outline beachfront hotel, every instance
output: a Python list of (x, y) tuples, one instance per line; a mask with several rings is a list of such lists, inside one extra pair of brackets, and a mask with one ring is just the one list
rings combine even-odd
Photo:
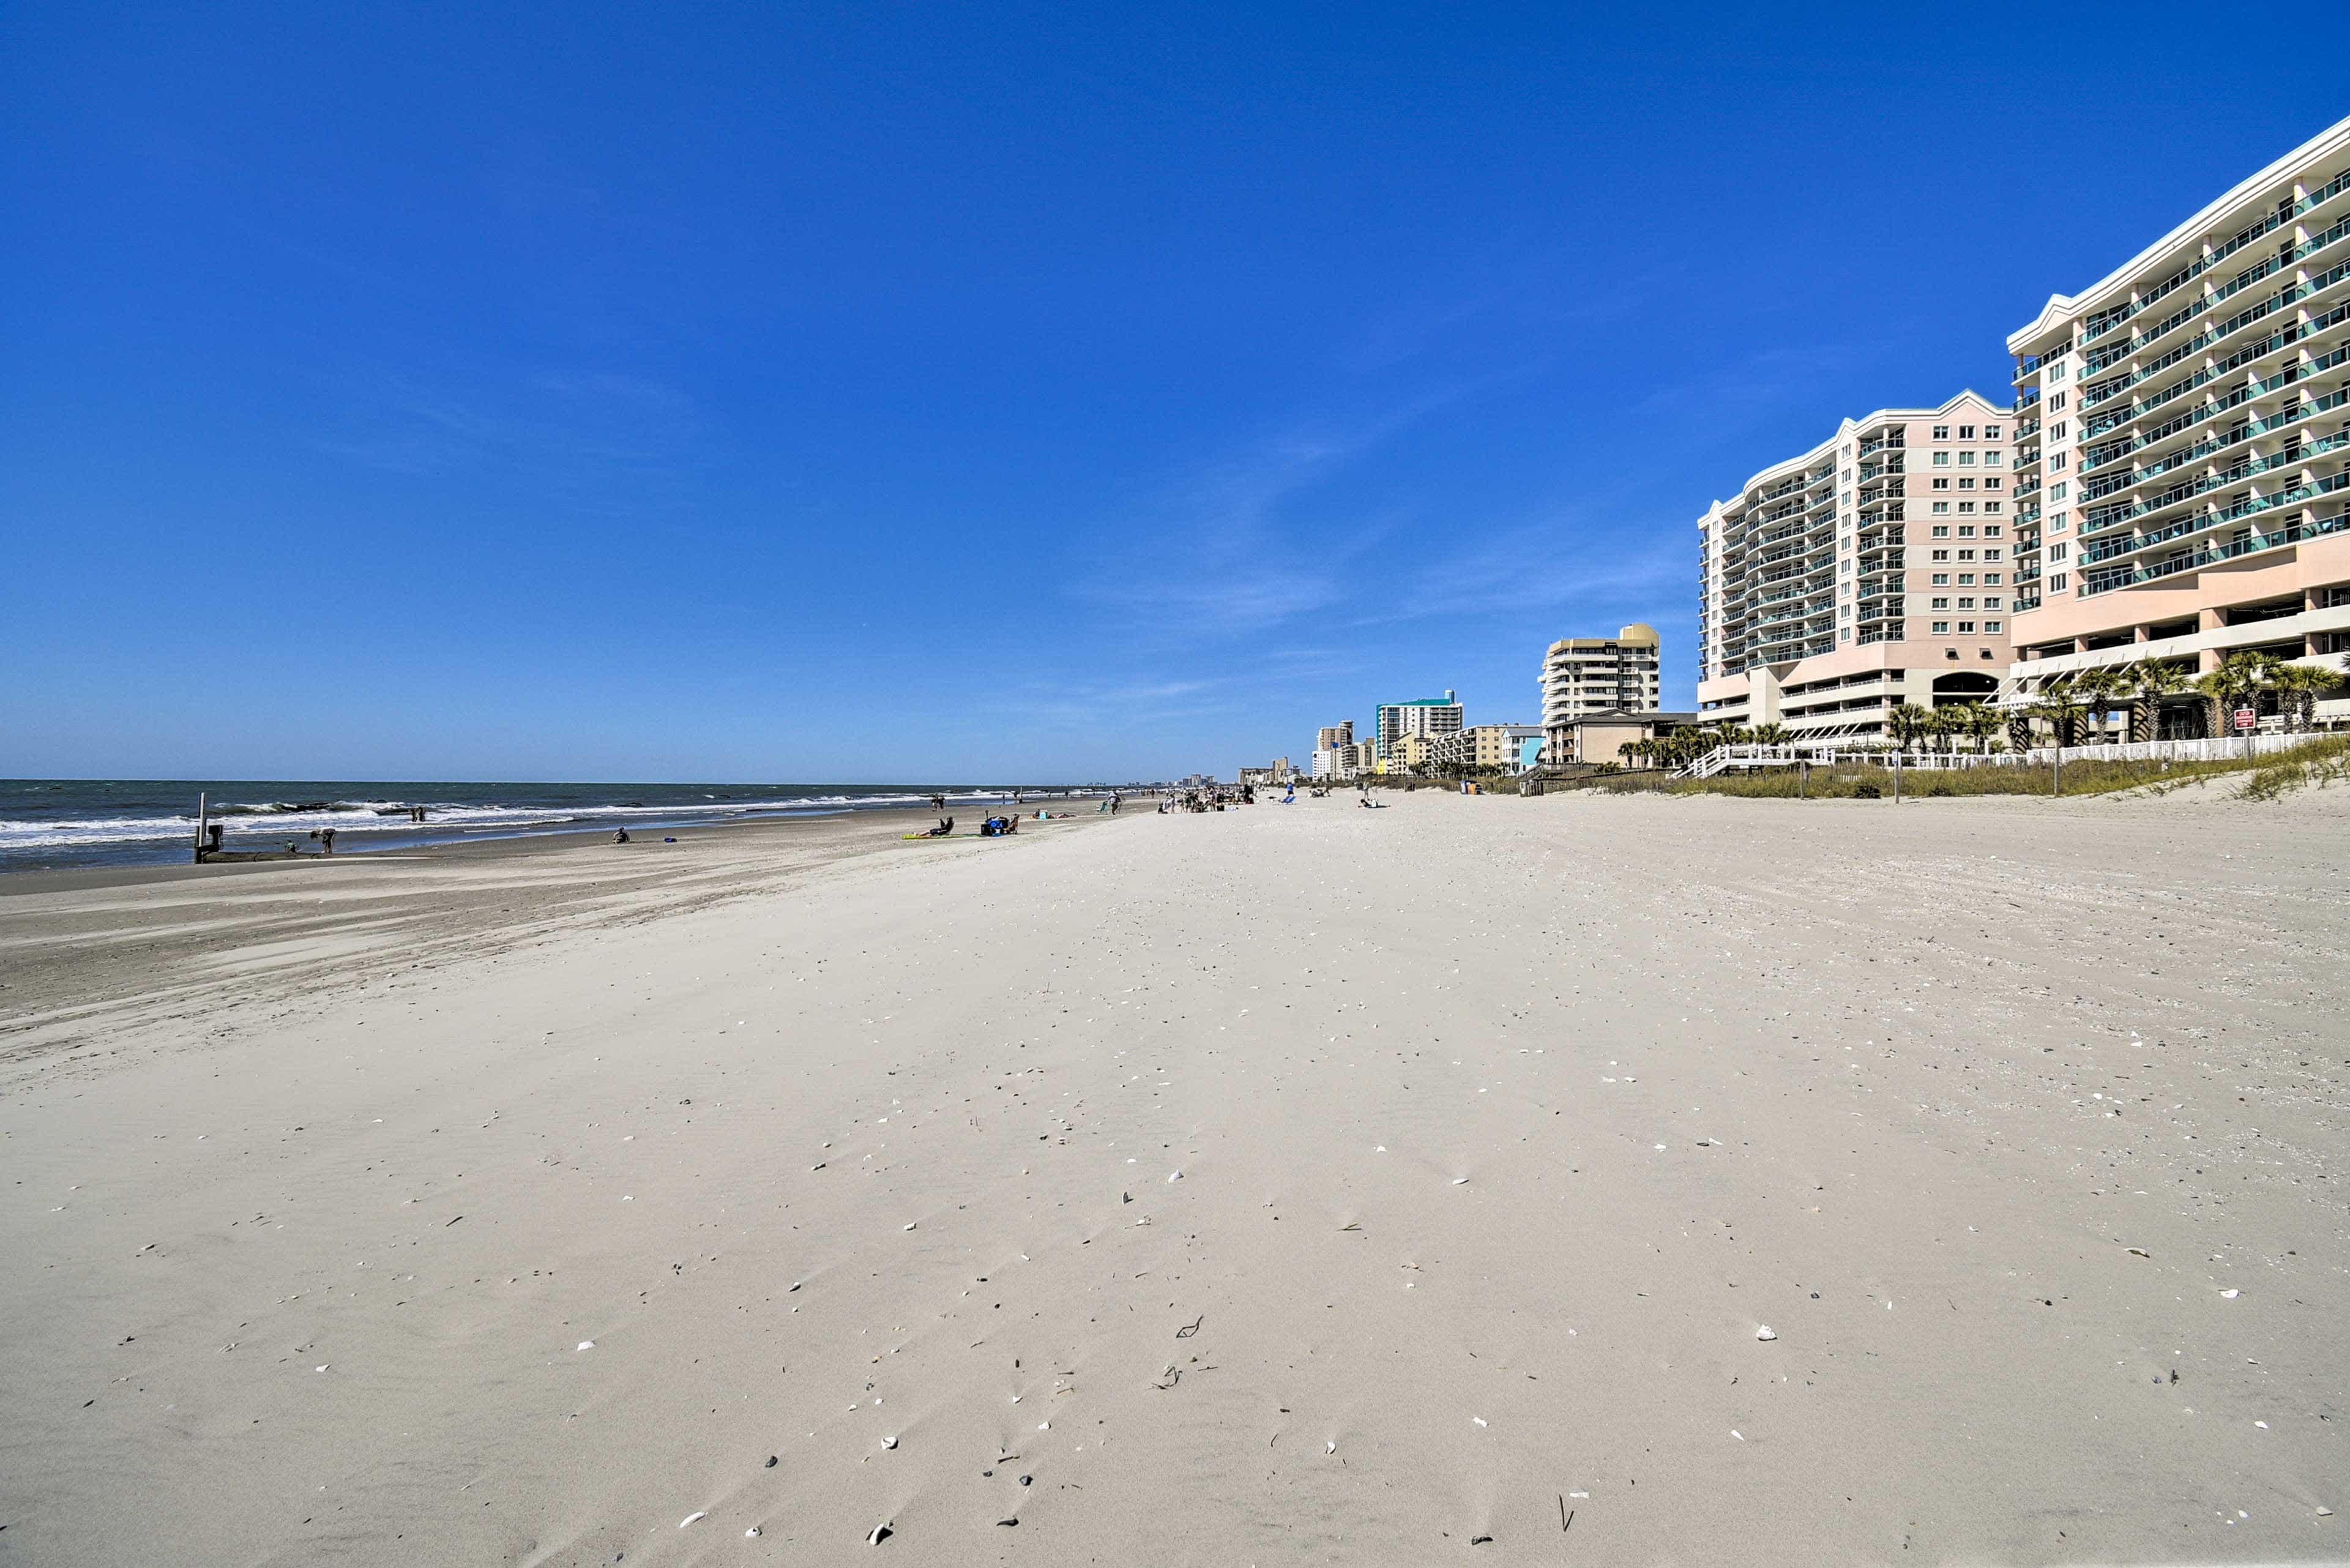
[(1577, 719), (1599, 712), (1655, 711), (1660, 701), (1660, 639), (1653, 626), (1638, 623), (1623, 627), (1614, 638), (1563, 639), (1550, 645), (1544, 657), (1540, 683), (1543, 727), (1553, 759), (1564, 755), (1565, 731)]
[(1700, 520), (1700, 714), (1706, 722), (1783, 725), (1793, 741), (1868, 740), (1883, 735), (1887, 711), (1905, 701), (1927, 708), (1990, 699), (2008, 670), (2012, 563), (2014, 423), (2006, 409), (1968, 390), (1936, 408), (1887, 409), (1843, 423), (1830, 438), (1752, 476), (1734, 499), (1714, 503)]
[[(2036, 319), (2007, 340), (2015, 358), (2018, 423), (2014, 665), (2002, 701), (2022, 706), (2053, 677), (2151, 659), (2190, 678), (2241, 649), (2341, 670), (2350, 649), (2350, 119), (2345, 119), (2234, 187), (2083, 293), (2052, 297)], [(2207, 721), (2201, 701), (2181, 694), (2161, 706), (2158, 734), (2200, 735)]]

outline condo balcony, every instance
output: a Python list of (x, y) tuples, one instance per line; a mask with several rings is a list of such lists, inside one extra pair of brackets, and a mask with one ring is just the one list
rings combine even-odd
[(2191, 515), (2151, 532), (2083, 544), (2079, 554), (2083, 564), (2136, 553), (2180, 537), (2226, 524), (2281, 506), (2291, 505), (2350, 486), (2350, 474), (2339, 474), (2272, 494), (2250, 496), (2230, 506)]
[[(2291, 427), (2343, 404), (2350, 396), (2350, 389), (2314, 400), (2266, 421), (2247, 421), (2172, 452), (2142, 468), (2084, 480), (2078, 490), (2083, 502), (2138, 487), (2178, 468), (2227, 451), (2266, 433)], [(2342, 448), (2350, 436), (2338, 432), (2269, 459), (2253, 458), (2232, 466), (2230, 472), (2256, 472), (2273, 467), (2287, 466), (2313, 456)], [(2102, 509), (2092, 508), (2085, 514), (2085, 528), (2098, 526)]]
[(2160, 561), (2083, 572), (2082, 595), (2085, 597), (2099, 594), (2350, 529), (2350, 514), (2338, 512), (2327, 518), (2295, 522), (2265, 534), (2253, 533), (2222, 545), (2209, 545), (2178, 551)]
[(2083, 342), (2092, 342), (2116, 326), (2134, 317), (2283, 224), (2350, 192), (2350, 170), (2344, 170), (2281, 214), (2273, 209), (2225, 243), (2135, 300), (2092, 316), (2084, 323)]
[[(2242, 367), (2329, 330), (2350, 317), (2350, 302), (2345, 302), (2305, 322), (2287, 326), (2267, 337), (2239, 347), (2223, 358), (2201, 368), (2126, 408), (2116, 408), (2082, 421), (2082, 434), (2085, 440), (2136, 420)], [(2289, 373), (2287, 380), (2310, 373), (2316, 366)], [(2350, 262), (2336, 270), (2350, 277)], [(2339, 362), (2337, 355), (2324, 363)]]
[(2339, 434), (2265, 457), (2242, 455), (2226, 470), (2198, 475), (2175, 484), (2158, 494), (2139, 500), (2088, 508), (2082, 515), (2081, 534), (2099, 533), (2266, 472), (2305, 466), (2311, 459), (2344, 447), (2346, 438)]
[(2089, 376), (2158, 343), (2161, 339), (2251, 286), (2317, 254), (2350, 236), (2350, 217), (2345, 217), (2282, 254), (2262, 258), (2225, 283), (2130, 337), (2085, 355), (2081, 374)]
[(2252, 417), (2223, 433), (2213, 434), (2131, 472), (2101, 473), (2112, 464), (2204, 423), (2259, 396), (2250, 387), (2235, 389), (2226, 399), (2181, 413), (2128, 440), (2081, 452), (2082, 493), (2084, 499), (2127, 487), (2193, 459), (2340, 407), (2350, 398), (2350, 389), (2315, 395), (2265, 419)]
[(2215, 346), (2245, 328), (2338, 285), (2350, 276), (2350, 261), (2345, 261), (2312, 277), (2308, 283), (2291, 286), (2220, 322), (2214, 323), (2156, 358), (2120, 376), (2081, 387), (2081, 407), (2085, 415), (2110, 405), (2115, 398), (2196, 354)]

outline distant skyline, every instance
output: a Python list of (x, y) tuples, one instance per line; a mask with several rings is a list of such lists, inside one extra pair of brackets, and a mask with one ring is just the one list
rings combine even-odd
[(2223, 190), (2348, 112), (2334, 51), (2305, 47), (2229, 56), (2183, 46), (2186, 7), (1756, 10), (1220, 6), (461, 11), (256, 5), (214, 15), (161, 7), (11, 8), (0, 26), (0, 520), (11, 567), (0, 775), (37, 776), (880, 781), (1161, 777), (1309, 753), (1315, 727), (1454, 688), (1471, 722), (1540, 722), (1539, 663), (1549, 642), (1648, 621), (1663, 635), (1666, 706), (1694, 707), (1696, 521), (1709, 503), (1870, 409), (2009, 392), (2004, 339), (2054, 294), (2085, 288)]

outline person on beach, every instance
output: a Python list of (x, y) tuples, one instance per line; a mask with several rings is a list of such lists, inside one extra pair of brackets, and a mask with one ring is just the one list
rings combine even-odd
[(333, 856), (337, 829), (330, 826), (320, 830), (319, 835), (323, 853), (328, 856)]
[(622, 827), (616, 830), (613, 836), (612, 842), (616, 845), (628, 845), (630, 841), (630, 837), (626, 828)]

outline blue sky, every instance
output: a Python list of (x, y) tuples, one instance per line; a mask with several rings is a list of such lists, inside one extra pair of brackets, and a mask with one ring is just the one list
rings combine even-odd
[(2006, 389), (2005, 334), (2350, 109), (2335, 50), (2198, 46), (2209, 7), (1435, 7), (1216, 6), (8, 7), (0, 37), (0, 524), (11, 566), (0, 774), (881, 780), (1157, 776), (1305, 753), (1315, 725), (1453, 686), (1474, 722), (1533, 720), (1544, 645), (1646, 618), (1665, 633), (1668, 702), (1691, 700), (1696, 516), (1750, 473), (1871, 408)]

